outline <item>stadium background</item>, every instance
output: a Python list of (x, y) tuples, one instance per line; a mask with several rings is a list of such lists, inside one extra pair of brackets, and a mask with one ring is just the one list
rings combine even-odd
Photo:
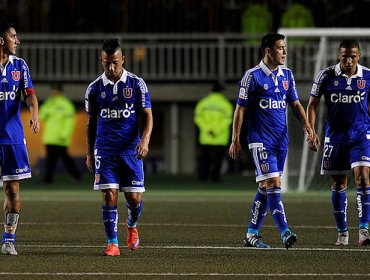
[[(126, 53), (126, 69), (144, 77), (152, 95), (155, 124), (151, 145), (151, 151), (145, 162), (145, 167), (148, 174), (195, 174), (197, 153), (197, 131), (192, 119), (195, 102), (209, 92), (212, 81), (218, 79), (226, 84), (226, 95), (235, 103), (238, 80), (246, 69), (255, 65), (258, 61), (258, 43), (248, 43), (249, 39), (261, 34), (243, 34), (241, 26), (243, 11), (254, 2), (263, 3), (273, 15), (273, 31), (279, 30), (282, 14), (294, 3), (302, 3), (311, 11), (316, 27), (367, 27), (366, 14), (370, 1), (334, 1), (304, 1), (179, 0), (111, 1), (105, 5), (100, 1), (64, 1), (60, 0), (26, 1), (0, 1), (0, 12), (15, 23), (22, 43), (19, 49), (19, 56), (24, 57), (28, 63), (40, 101), (44, 101), (50, 91), (49, 84), (58, 81), (64, 83), (66, 96), (73, 100), (78, 109), (77, 125), (70, 151), (84, 169), (85, 147), (85, 129), (86, 117), (83, 108), (84, 93), (87, 85), (101, 73), (100, 63), (98, 59), (101, 40), (108, 36), (120, 37), (124, 49), (128, 41), (131, 46), (130, 51)], [(145, 48), (157, 43), (161, 38), (185, 46), (193, 39), (202, 43), (215, 40), (215, 52), (225, 45), (234, 43), (245, 46), (246, 50), (242, 55), (233, 57), (234, 61), (232, 74), (224, 75), (228, 70), (221, 71), (217, 55), (214, 60), (210, 54), (211, 48), (205, 51), (208, 76), (177, 75), (167, 79), (165, 75), (158, 75), (156, 67), (148, 67), (145, 71), (138, 67), (133, 67), (136, 61), (153, 60), (158, 53), (151, 53)], [(290, 66), (296, 74), (297, 85), (302, 103), (306, 104), (311, 81), (314, 74), (312, 63), (315, 57), (316, 42), (313, 42), (309, 51), (291, 52), (288, 58)], [(95, 63), (95, 71), (85, 76), (79, 74), (79, 69), (84, 62), (72, 55), (58, 58), (57, 44), (69, 44), (75, 49), (84, 44), (89, 44), (96, 47), (88, 67)], [(25, 128), (31, 163), (35, 174), (42, 172), (45, 152), (41, 140), (41, 134), (32, 137)], [(227, 168), (231, 173), (253, 175), (253, 168), (248, 152), (244, 150), (243, 157), (238, 164), (225, 161), (224, 172)], [(292, 150), (295, 155), (300, 153), (302, 138), (300, 131), (291, 134)], [(63, 69), (57, 74), (51, 74), (54, 70), (46, 65), (50, 64), (57, 65), (70, 59), (70, 71)], [(183, 68), (193, 60), (194, 52), (187, 52), (182, 49), (183, 60)], [(23, 112), (22, 117), (27, 118), (27, 112)], [(296, 122), (291, 130), (296, 130)], [(295, 63), (301, 58), (300, 64)]]

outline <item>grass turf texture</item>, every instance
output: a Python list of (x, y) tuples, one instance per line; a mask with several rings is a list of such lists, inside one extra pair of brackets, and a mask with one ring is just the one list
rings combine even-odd
[(333, 245), (336, 240), (336, 231), (331, 206), (330, 191), (299, 193), (284, 193), (283, 198), (289, 224), (298, 236), (298, 242), (293, 250), (285, 250), (270, 214), (267, 215), (260, 233), (273, 248), (272, 250), (245, 249), (241, 247), (243, 237), (250, 218), (250, 208), (255, 192), (255, 186), (253, 179), (242, 177), (226, 177), (223, 183), (215, 185), (198, 183), (195, 178), (189, 176), (173, 177), (158, 176), (147, 178), (147, 191), (144, 195), (144, 209), (139, 225), (141, 248), (137, 251), (129, 251), (125, 245), (125, 228), (123, 223), (126, 218), (123, 195), (120, 195), (119, 212), (119, 237), (122, 256), (113, 258), (99, 256), (106, 242), (104, 230), (101, 221), (101, 210), (100, 193), (92, 190), (90, 177), (79, 184), (70, 184), (66, 178), (59, 177), (54, 185), (38, 184), (38, 177), (22, 182), (22, 210), (16, 245), (19, 256), (0, 256), (0, 279), (150, 279), (236, 279), (257, 278), (262, 279), (277, 278), (344, 279), (369, 277), (370, 271), (368, 261), (370, 248), (361, 248), (356, 245), (358, 237), (354, 190), (348, 190), (349, 209), (348, 216), (350, 231), (350, 245), (341, 250)]

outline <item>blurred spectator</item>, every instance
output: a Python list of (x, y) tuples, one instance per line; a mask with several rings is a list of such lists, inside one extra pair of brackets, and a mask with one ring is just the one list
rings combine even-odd
[(73, 103), (63, 95), (63, 87), (59, 84), (54, 84), (51, 88), (51, 95), (40, 107), (40, 120), (44, 122), (43, 135), (42, 141), (46, 148), (47, 155), (46, 160), (46, 165), (44, 177), (44, 183), (53, 183), (55, 170), (57, 165), (58, 159), (61, 158), (65, 168), (72, 177), (78, 182), (81, 178), (81, 174), (76, 165), (72, 157), (68, 154), (67, 147), (71, 144), (75, 123), (75, 109)]
[(232, 122), (233, 112), (233, 104), (223, 95), (224, 87), (219, 82), (215, 82), (211, 92), (205, 97), (198, 101), (195, 108), (194, 122), (199, 127), (199, 134), (200, 154), (198, 170), (199, 179), (202, 181), (206, 181), (209, 176), (212, 182), (221, 182), (221, 169), (223, 160), (225, 157), (230, 139), (230, 126)]
[(292, 4), (285, 12), (282, 17), (281, 22), (281, 27), (296, 28), (304, 28), (315, 27), (314, 22), (312, 14), (310, 10), (302, 4)]
[(256, 38), (254, 39), (248, 40), (249, 42), (259, 44), (260, 40), (260, 35), (268, 33), (272, 31), (273, 25), (273, 18), (272, 14), (265, 5), (258, 3), (253, 3), (247, 7), (242, 14), (242, 32)]

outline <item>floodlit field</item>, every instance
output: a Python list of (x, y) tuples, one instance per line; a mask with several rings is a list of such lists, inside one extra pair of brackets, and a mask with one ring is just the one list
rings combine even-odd
[(354, 195), (354, 190), (350, 190), (349, 205), (350, 246), (342, 249), (332, 245), (337, 240), (330, 200), (330, 192), (288, 193), (283, 195), (289, 223), (298, 236), (299, 240), (295, 247), (288, 251), (284, 248), (270, 214), (266, 218), (260, 234), (272, 245), (273, 249), (265, 250), (248, 249), (242, 248), (242, 240), (250, 215), (250, 207), (254, 194), (255, 187), (251, 179), (243, 177), (229, 177), (220, 185), (200, 184), (193, 177), (147, 177), (147, 191), (145, 195), (144, 208), (139, 227), (141, 235), (141, 248), (134, 252), (128, 250), (125, 245), (124, 221), (126, 216), (122, 195), (119, 207), (120, 216), (119, 233), (121, 256), (112, 258), (100, 256), (105, 244), (105, 235), (101, 220), (100, 192), (94, 192), (86, 179), (82, 184), (69, 184), (66, 178), (53, 185), (37, 184), (38, 178), (25, 181), (22, 187), (23, 205), (16, 246), (19, 256), (0, 256), (0, 279), (204, 279), (286, 279), (361, 279), (368, 278), (370, 273), (369, 259), (370, 248), (361, 248), (357, 246), (358, 233), (356, 227), (357, 222)]

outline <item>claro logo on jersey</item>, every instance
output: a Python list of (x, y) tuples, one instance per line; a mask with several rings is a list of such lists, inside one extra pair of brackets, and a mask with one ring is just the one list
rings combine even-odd
[(286, 107), (286, 103), (285, 99), (283, 100), (279, 100), (265, 99), (261, 99), (259, 103), (259, 106), (263, 109), (285, 109)]
[(363, 100), (364, 100), (366, 92), (362, 92), (362, 94), (359, 90), (355, 95), (348, 95), (340, 93), (332, 93), (330, 97), (331, 98), (331, 102), (336, 103), (359, 103)]
[(16, 96), (16, 93), (13, 91), (9, 92), (0, 92), (0, 101), (7, 100), (15, 100)]
[(133, 112), (134, 114), (136, 110), (132, 110), (132, 109), (134, 105), (132, 104), (130, 105), (126, 103), (125, 105), (125, 109), (112, 109), (108, 108), (106, 109), (102, 109), (100, 112), (100, 117), (105, 118), (112, 119), (129, 118)]

